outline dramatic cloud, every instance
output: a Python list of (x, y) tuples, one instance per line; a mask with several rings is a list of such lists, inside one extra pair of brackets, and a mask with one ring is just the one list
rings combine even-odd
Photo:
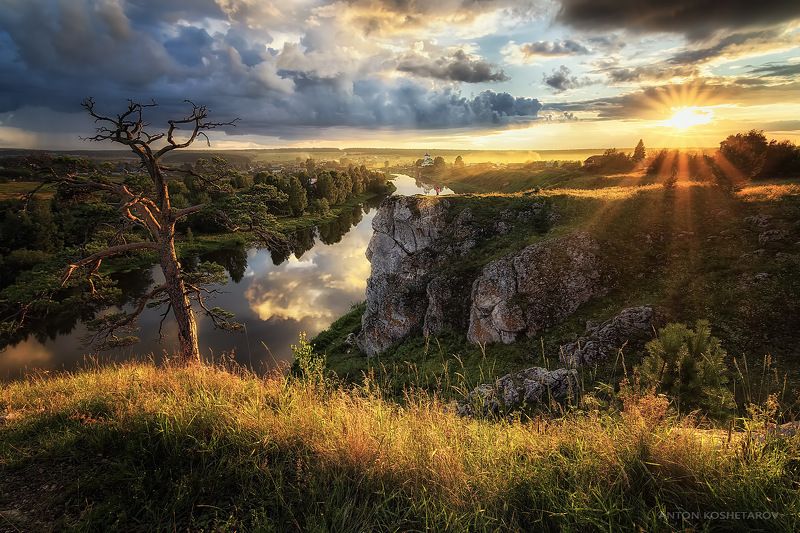
[(318, 8), (313, 12), (320, 17), (336, 17), (349, 27), (369, 36), (382, 36), (404, 34), (413, 34), (418, 37), (428, 34), (442, 34), (451, 35), (461, 33), (474, 37), (488, 34), (497, 29), (498, 25), (511, 21), (520, 21), (529, 19), (541, 11), (540, 2), (536, 0), (440, 0), (436, 1), (418, 0), (347, 0), (335, 2)]
[(736, 33), (724, 36), (714, 41), (710, 45), (690, 48), (671, 56), (667, 61), (672, 64), (700, 64), (725, 55), (728, 59), (751, 54), (763, 53), (800, 44), (800, 38), (777, 29), (771, 29), (751, 32)]
[(800, 2), (783, 0), (764, 0), (756, 2), (748, 0), (678, 0), (667, 2), (660, 0), (561, 0), (562, 7), (558, 15), (558, 20), (582, 29), (599, 30), (622, 28), (638, 32), (667, 32), (684, 34), (691, 39), (704, 39), (719, 30), (770, 26), (800, 17)]
[[(793, 88), (799, 73), (790, 51), (800, 45), (800, 2), (691, 1), (659, 2), (652, 0), (301, 0), (2, 0), (0, 10), (0, 145), (29, 144), (32, 136), (45, 146), (52, 139), (75, 138), (92, 127), (79, 108), (82, 97), (94, 96), (103, 110), (114, 113), (128, 98), (161, 103), (150, 118), (154, 125), (183, 114), (185, 97), (207, 105), (217, 119), (243, 118), (238, 127), (218, 134), (239, 136), (228, 143), (278, 144), (280, 139), (337, 139), (367, 129), (370, 140), (376, 130), (424, 130), (459, 129), (452, 135), (509, 134), (532, 122), (567, 122), (577, 113), (602, 117), (654, 116), (644, 103), (654, 90), (637, 97), (631, 86), (686, 83), (696, 80), (716, 88), (717, 101), (737, 110), (748, 102), (795, 102)], [(602, 99), (561, 104), (544, 114), (536, 90), (579, 95), (579, 88), (600, 82)], [(497, 92), (480, 92), (471, 88), (480, 83), (499, 83)], [(536, 63), (547, 63), (545, 76)]]
[[(480, 16), (500, 12), (522, 16), (526, 10), (510, 1), (481, 2), (445, 0), (439, 3), (374, 1), (282, 3), (241, 0), (204, 0), (161, 3), (150, 0), (9, 0), (11, 6), (0, 11), (0, 114), (45, 107), (61, 112), (75, 112), (82, 97), (91, 95), (110, 112), (128, 97), (144, 101), (154, 98), (163, 106), (154, 112), (154, 122), (184, 112), (179, 103), (188, 98), (208, 105), (219, 118), (239, 116), (245, 119), (229, 134), (296, 135), (297, 127), (434, 128), (504, 125), (517, 121), (536, 119), (541, 104), (534, 98), (517, 98), (506, 93), (484, 92), (472, 97), (462, 96), (457, 87), (424, 84), (388, 75), (398, 71), (450, 84), (508, 81), (505, 72), (464, 48), (444, 49), (431, 46), (421, 52), (401, 52), (410, 48), (407, 40), (383, 41), (374, 39), (375, 32), (357, 33), (345, 22), (368, 13), (407, 17), (406, 24), (422, 27), (451, 17), (452, 27), (471, 27)], [(9, 114), (4, 127), (25, 130), (31, 112)], [(417, 20), (415, 13), (430, 18)]]
[(623, 83), (663, 81), (701, 76), (705, 65), (723, 60), (728, 61), (743, 57), (768, 53), (789, 49), (800, 44), (800, 35), (780, 29), (770, 29), (748, 32), (735, 33), (709, 39), (702, 44), (687, 47), (664, 58), (658, 63), (619, 65), (616, 60), (604, 65), (601, 61), (596, 62), (597, 72), (605, 72), (612, 83)]
[[(590, 54), (591, 50), (586, 46), (577, 41), (568, 39), (566, 40), (546, 41), (542, 41), (523, 43), (510, 42), (502, 48), (501, 52), (507, 62), (514, 64), (528, 64), (543, 60), (560, 57), (584, 55)], [(601, 42), (597, 41), (598, 48), (603, 47), (611, 42)]]
[(548, 86), (556, 92), (563, 92), (569, 90), (589, 85), (593, 82), (589, 78), (585, 77), (579, 79), (577, 76), (572, 75), (571, 71), (566, 65), (562, 65), (557, 69), (553, 70), (550, 74), (543, 75), (543, 83)]
[(523, 43), (514, 46), (524, 58), (551, 57), (557, 57), (575, 55), (584, 55), (590, 53), (590, 50), (582, 44), (573, 40), (564, 40), (562, 41), (542, 41)]
[(398, 65), (397, 70), (403, 72), (411, 73), (418, 76), (453, 81), (473, 83), (506, 81), (510, 79), (505, 73), (494, 65), (483, 60), (466, 54), (463, 50), (458, 50), (450, 56), (432, 59), (416, 54), (403, 58)]

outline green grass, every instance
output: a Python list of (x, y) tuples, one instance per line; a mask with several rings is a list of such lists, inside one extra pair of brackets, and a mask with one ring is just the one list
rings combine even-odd
[(741, 421), (749, 431), (728, 432), (696, 429), (692, 421), (664, 417), (664, 402), (652, 396), (626, 398), (623, 410), (600, 410), (589, 400), (556, 418), (489, 422), (457, 418), (435, 395), (409, 391), (403, 406), (387, 401), (374, 383), (354, 389), (313, 385), (277, 376), (259, 378), (246, 372), (205, 366), (160, 368), (147, 364), (129, 364), (13, 383), (0, 386), (0, 520), (4, 529), (25, 531), (62, 530), (366, 531), (565, 530), (651, 531), (676, 529), (793, 531), (800, 527), (799, 439), (762, 436), (763, 419)]

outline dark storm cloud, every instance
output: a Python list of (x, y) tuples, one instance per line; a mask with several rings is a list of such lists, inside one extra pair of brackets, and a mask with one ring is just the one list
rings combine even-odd
[[(352, 67), (342, 55), (330, 54), (331, 43), (341, 44), (341, 35), (327, 35), (318, 27), (303, 34), (300, 53), (286, 55), (292, 47), (275, 50), (268, 47), (273, 40), (268, 31), (236, 19), (266, 5), (230, 0), (221, 4), (236, 7), (223, 11), (212, 1), (157, 2), (149, 0), (8, 0), (0, 12), (0, 113), (5, 113), (3, 125), (28, 130), (44, 128), (35, 109), (45, 108), (62, 113), (80, 113), (79, 103), (85, 96), (94, 96), (103, 112), (114, 113), (129, 98), (162, 104), (150, 114), (153, 125), (184, 114), (184, 98), (208, 105), (216, 119), (243, 118), (238, 127), (227, 132), (237, 134), (285, 135), (301, 127), (326, 126), (428, 128), (491, 126), (536, 119), (541, 105), (537, 100), (488, 91), (468, 98), (455, 89), (432, 90), (408, 80), (387, 81), (358, 65)], [(504, 81), (506, 76), (491, 65), (462, 52), (432, 63), (425, 75), (455, 82)], [(81, 115), (73, 115), (74, 124), (62, 123), (59, 127), (85, 133), (92, 125)], [(329, 66), (329, 72), (320, 75), (319, 68)]]
[(184, 65), (192, 67), (202, 64), (204, 53), (211, 52), (211, 46), (215, 40), (203, 29), (190, 26), (181, 26), (178, 31), (178, 35), (164, 42), (164, 47), (175, 60)]
[(398, 65), (397, 70), (403, 72), (411, 73), (418, 76), (444, 80), (471, 83), (493, 82), (506, 81), (510, 79), (505, 73), (494, 65), (481, 59), (471, 57), (462, 50), (458, 50), (450, 56), (432, 59), (417, 55), (413, 55), (402, 59)]
[(553, 70), (550, 74), (543, 74), (543, 83), (551, 88), (556, 92), (562, 92), (591, 84), (593, 82), (587, 77), (582, 78), (572, 75), (571, 71), (566, 65), (562, 65), (557, 69)]
[(293, 73), (296, 89), (303, 97), (288, 96), (277, 102), (283, 114), (274, 114), (272, 119), (287, 126), (298, 125), (373, 127), (392, 126), (404, 128), (430, 128), (467, 127), (473, 125), (500, 125), (536, 119), (542, 105), (537, 99), (512, 96), (504, 92), (485, 91), (473, 97), (465, 97), (458, 91), (450, 89), (430, 91), (413, 82), (403, 81), (389, 85), (378, 79), (366, 79), (352, 83), (352, 91), (342, 91), (338, 88), (339, 80), (315, 78), (299, 73)]
[(589, 54), (590, 50), (582, 44), (573, 40), (563, 40), (559, 41), (540, 41), (520, 44), (520, 51), (527, 57), (533, 56), (552, 57)]
[(755, 2), (750, 0), (677, 0), (673, 1), (653, 0), (561, 0), (561, 8), (557, 17), (559, 21), (585, 30), (598, 30), (622, 28), (638, 32), (667, 32), (684, 34), (691, 39), (706, 38), (718, 30), (768, 26), (785, 22), (800, 17), (800, 2), (789, 0), (764, 0)]

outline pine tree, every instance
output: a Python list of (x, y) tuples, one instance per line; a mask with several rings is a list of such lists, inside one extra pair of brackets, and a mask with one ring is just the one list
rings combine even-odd
[(686, 411), (699, 407), (714, 415), (721, 415), (732, 403), (732, 396), (727, 387), (728, 379), (725, 361), (728, 355), (721, 346), (719, 339), (711, 335), (710, 325), (707, 321), (701, 320), (695, 324), (694, 331), (683, 324), (672, 323), (659, 330), (658, 337), (648, 343), (646, 347), (648, 354), (643, 360), (639, 370), (642, 385), (655, 387), (657, 392), (666, 394), (674, 400), (679, 411)]
[(646, 156), (646, 152), (644, 144), (642, 139), (640, 139), (633, 153), (632, 158), (634, 162), (638, 163), (644, 160)]

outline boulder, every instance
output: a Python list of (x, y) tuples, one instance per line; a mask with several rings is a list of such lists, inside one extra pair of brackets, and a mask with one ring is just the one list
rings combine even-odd
[(770, 223), (772, 217), (768, 215), (764, 214), (758, 214), (756, 215), (748, 216), (743, 220), (748, 224), (755, 227), (763, 229), (769, 227)]
[(619, 349), (625, 346), (632, 348), (642, 347), (643, 343), (652, 338), (655, 319), (655, 312), (651, 306), (640, 306), (625, 309), (611, 319), (597, 325), (589, 323), (585, 332), (577, 341), (561, 346), (560, 361), (569, 367), (575, 367), (592, 364), (606, 359), (617, 353)]
[(562, 401), (577, 394), (579, 387), (577, 370), (561, 368), (552, 371), (539, 367), (534, 367), (502, 376), (496, 380), (494, 384), (480, 384), (463, 400), (457, 404), (457, 413), (461, 416), (477, 416), (500, 415), (524, 407), (533, 407), (551, 400)]
[(582, 304), (608, 290), (609, 283), (599, 255), (599, 244), (586, 232), (578, 232), (563, 237), (530, 245), (518, 253), (487, 264), (472, 286), (468, 339), (475, 343), (513, 343), (523, 335), (532, 336), (544, 328), (554, 325), (570, 315)]

